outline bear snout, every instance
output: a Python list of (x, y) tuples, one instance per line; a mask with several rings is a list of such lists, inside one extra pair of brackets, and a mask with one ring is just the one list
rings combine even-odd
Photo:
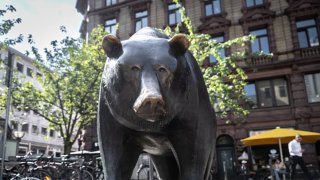
[(146, 97), (141, 97), (141, 96), (137, 99), (133, 107), (134, 110), (137, 115), (138, 116), (148, 121), (154, 122), (160, 120), (160, 118), (164, 116), (166, 113), (165, 107), (165, 103), (161, 95), (150, 95)]

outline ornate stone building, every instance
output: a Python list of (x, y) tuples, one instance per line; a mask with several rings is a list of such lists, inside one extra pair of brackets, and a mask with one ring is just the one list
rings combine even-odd
[[(243, 65), (248, 75), (248, 83), (245, 89), (250, 100), (251, 114), (245, 119), (230, 119), (233, 121), (218, 120), (216, 166), (221, 173), (224, 163), (229, 174), (235, 174), (239, 164), (237, 157), (245, 150), (249, 151), (249, 156), (255, 161), (249, 161), (253, 165), (262, 165), (266, 163), (270, 149), (277, 149), (277, 146), (271, 146), (243, 147), (240, 140), (251, 135), (280, 126), (281, 127), (320, 132), (320, 48), (319, 44), (320, 24), (320, 0), (314, 0), (181, 0), (181, 4), (186, 8), (186, 13), (191, 19), (198, 32), (210, 34), (215, 39), (221, 42), (245, 35), (251, 34), (256, 36), (255, 41), (249, 43), (247, 47), (234, 47), (221, 51), (222, 55), (227, 55), (236, 50), (248, 50), (254, 54), (263, 51), (263, 55), (273, 53), (273, 56), (253, 56), (248, 57), (249, 64)], [(84, 19), (80, 30), (83, 37), (87, 37), (92, 28), (99, 24), (104, 25), (105, 29), (123, 39), (127, 39), (137, 30), (145, 26), (163, 28), (168, 25), (173, 26), (181, 20), (177, 5), (173, 4), (171, 0), (77, 0), (76, 8), (83, 14)], [(318, 165), (320, 156), (320, 142), (313, 144), (305, 144), (305, 161)], [(91, 132), (96, 132), (93, 126), (93, 131), (87, 131), (88, 149), (92, 147), (96, 140), (95, 135)], [(215, 59), (211, 57), (206, 63), (215, 64)], [(283, 145), (284, 153), (288, 157), (287, 145)], [(118, 22), (119, 29), (114, 28)]]

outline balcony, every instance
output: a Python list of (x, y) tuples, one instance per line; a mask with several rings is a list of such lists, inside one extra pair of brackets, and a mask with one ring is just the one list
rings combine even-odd
[(315, 46), (317, 47), (313, 47), (300, 49), (297, 50), (298, 53), (297, 54), (302, 58), (306, 58), (311, 57), (320, 56), (320, 46)]
[(254, 56), (256, 55), (252, 55), (248, 57), (248, 63), (252, 65), (258, 65), (272, 63), (274, 58), (273, 57), (272, 55), (262, 55)]

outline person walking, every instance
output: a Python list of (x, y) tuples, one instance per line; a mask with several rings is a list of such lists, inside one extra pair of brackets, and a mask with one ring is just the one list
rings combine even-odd
[(310, 180), (312, 180), (312, 178), (305, 165), (304, 161), (302, 157), (302, 153), (304, 152), (304, 149), (301, 148), (301, 144), (300, 143), (302, 139), (302, 137), (300, 134), (296, 134), (295, 139), (289, 142), (288, 147), (290, 155), (291, 161), (292, 161), (290, 174), (291, 180), (294, 180), (296, 168), (296, 165), (299, 164), (304, 173), (308, 178)]

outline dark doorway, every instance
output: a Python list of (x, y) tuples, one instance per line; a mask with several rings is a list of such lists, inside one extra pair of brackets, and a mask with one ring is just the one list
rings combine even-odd
[(319, 139), (316, 143), (316, 153), (319, 167), (320, 170), (320, 141)]
[(218, 137), (217, 142), (217, 155), (218, 171), (219, 179), (225, 179), (226, 175), (227, 177), (227, 179), (234, 179), (236, 176), (236, 164), (235, 151), (234, 142), (232, 138), (228, 135), (222, 135)]

